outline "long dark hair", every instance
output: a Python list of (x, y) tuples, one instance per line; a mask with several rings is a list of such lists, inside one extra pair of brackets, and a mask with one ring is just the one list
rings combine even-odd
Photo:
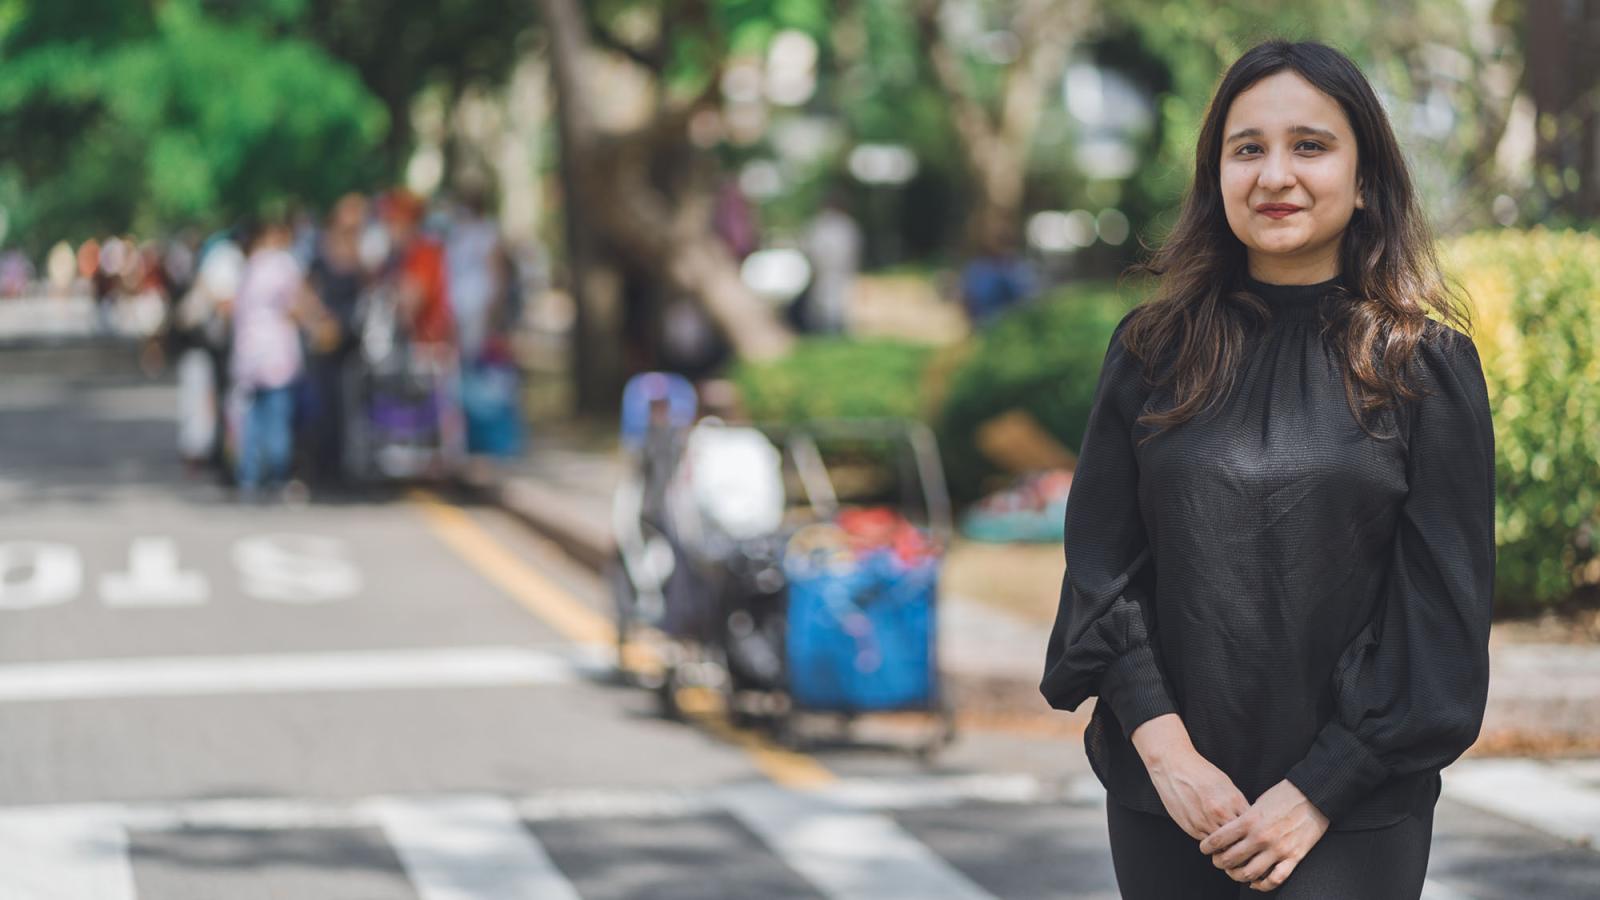
[(1227, 222), (1220, 185), (1220, 161), (1225, 120), (1235, 97), (1263, 78), (1290, 69), (1340, 104), (1354, 131), (1366, 209), (1357, 208), (1340, 241), (1341, 296), (1323, 330), (1342, 363), (1348, 406), (1362, 429), (1376, 437), (1367, 423), (1375, 413), (1419, 396), (1405, 381), (1414, 348), (1423, 339), (1430, 308), (1446, 323), (1466, 332), (1470, 314), (1440, 270), (1432, 234), (1419, 207), (1408, 168), (1380, 102), (1363, 74), (1343, 53), (1321, 43), (1272, 40), (1244, 53), (1222, 76), (1197, 140), (1194, 177), (1174, 228), (1150, 259), (1128, 270), (1160, 280), (1151, 298), (1137, 310), (1122, 335), (1128, 351), (1144, 362), (1146, 376), (1153, 385), (1170, 389), (1171, 407), (1144, 413), (1137, 421), (1155, 429), (1145, 440), (1200, 413), (1227, 391), (1242, 356), (1248, 330), (1271, 315), (1265, 301), (1244, 290), (1247, 252)]

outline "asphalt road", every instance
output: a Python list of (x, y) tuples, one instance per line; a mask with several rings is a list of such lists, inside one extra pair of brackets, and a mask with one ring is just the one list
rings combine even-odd
[[(850, 744), (824, 739), (800, 755), (710, 721), (664, 721), (648, 692), (612, 684), (592, 640), (603, 621), (603, 588), (581, 568), (498, 512), (427, 493), (316, 499), (307, 507), (243, 507), (175, 461), (171, 385), (137, 375), (128, 352), (107, 348), (0, 352), (0, 898), (79, 900), (258, 898), (909, 898), (1116, 898), (1104, 831), (1104, 801), (1075, 737), (975, 727), (931, 767), (902, 751), (918, 735), (916, 723), (862, 723)], [(1446, 775), (1426, 896), (1433, 898), (1600, 898), (1600, 854), (1579, 842), (1600, 829), (1600, 766), (1509, 763)]]

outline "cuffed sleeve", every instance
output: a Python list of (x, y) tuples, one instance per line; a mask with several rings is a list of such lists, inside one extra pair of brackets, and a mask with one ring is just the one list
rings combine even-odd
[(1489, 670), (1488, 644), (1495, 565), (1495, 452), (1487, 390), (1477, 349), (1465, 335), (1439, 325), (1438, 337), (1419, 344), (1421, 387), (1429, 393), (1413, 402), (1407, 463), (1408, 493), (1402, 504), (1382, 603), (1375, 617), (1344, 650), (1334, 669), (1335, 718), (1322, 728), (1307, 754), (1285, 776), (1324, 814), (1335, 821), (1386, 779), (1449, 765), (1477, 739), (1486, 705)]
[(1142, 403), (1140, 363), (1122, 346), (1122, 334), (1132, 314), (1115, 328), (1101, 369), (1067, 507), (1064, 544), (1066, 563), (1057, 615), (1047, 647), (1041, 693), (1054, 709), (1074, 710), (1088, 697), (1098, 695), (1108, 704), (1126, 735), (1151, 718), (1177, 710), (1152, 645), (1152, 632), (1143, 607), (1149, 602), (1134, 580), (1151, 559), (1138, 499), (1138, 467), (1133, 453), (1132, 424)]

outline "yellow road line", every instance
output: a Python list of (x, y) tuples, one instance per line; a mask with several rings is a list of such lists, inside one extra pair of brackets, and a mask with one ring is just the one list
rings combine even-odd
[[(525, 608), (575, 644), (615, 646), (616, 634), (613, 623), (575, 598), (569, 592), (509, 551), (501, 542), (459, 508), (445, 502), (430, 492), (415, 489), (410, 495), (436, 535), (456, 553)], [(836, 781), (836, 776), (814, 758), (779, 746), (756, 733), (732, 726), (711, 691), (680, 690), (679, 703), (686, 715), (711, 734), (744, 750), (763, 773), (780, 785), (796, 789), (814, 788)], [(642, 646), (630, 643), (624, 657), (630, 668), (659, 668), (662, 662)]]
[(575, 643), (610, 645), (615, 641), (615, 629), (606, 618), (573, 598), (558, 585), (518, 558), (460, 509), (444, 502), (431, 493), (415, 489), (411, 494), (436, 534), (459, 555), (536, 616)]

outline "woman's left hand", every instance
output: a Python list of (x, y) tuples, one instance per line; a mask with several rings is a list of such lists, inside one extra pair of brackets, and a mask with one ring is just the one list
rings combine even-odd
[(1225, 870), (1233, 880), (1250, 885), (1251, 889), (1264, 892), (1274, 890), (1283, 884), (1301, 860), (1328, 830), (1329, 820), (1290, 782), (1285, 779), (1263, 793), (1250, 809), (1199, 842), (1201, 851), (1212, 857), (1214, 865)]

